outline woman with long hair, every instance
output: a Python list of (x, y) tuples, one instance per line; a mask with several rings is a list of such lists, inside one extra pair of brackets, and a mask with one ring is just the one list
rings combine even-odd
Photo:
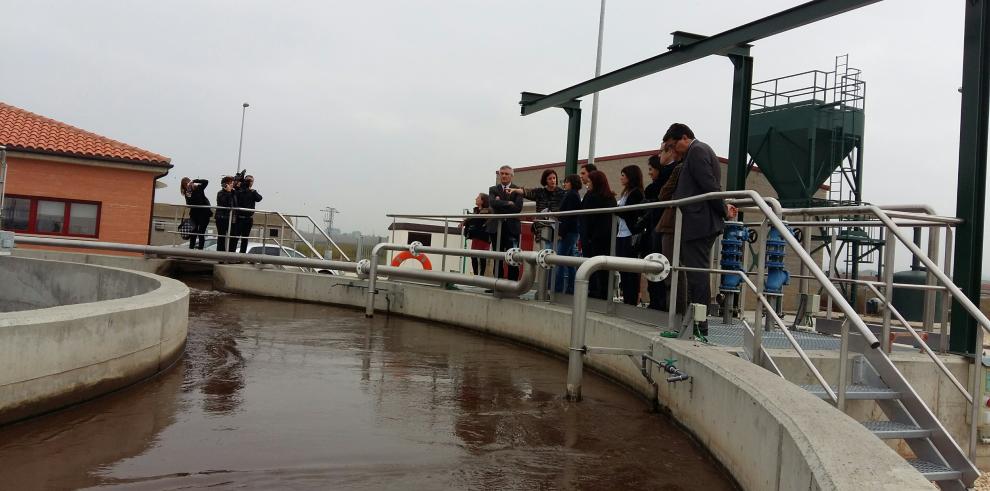
[(210, 208), (211, 204), (204, 192), (210, 181), (203, 179), (197, 179), (193, 180), (188, 177), (183, 177), (180, 183), (180, 192), (184, 197), (186, 205), (195, 206), (190, 208), (190, 221), (194, 224), (191, 233), (189, 249), (203, 249), (205, 242), (205, 234), (213, 213)]
[[(638, 256), (637, 247), (634, 247), (633, 240), (634, 236), (638, 236), (643, 231), (636, 228), (641, 211), (618, 212), (618, 224), (616, 238), (616, 256), (634, 258)], [(622, 192), (617, 202), (618, 206), (631, 206), (643, 202), (643, 176), (640, 167), (632, 164), (621, 169), (620, 182), (623, 187)], [(620, 272), (620, 285), (624, 303), (630, 305), (638, 305), (640, 289), (640, 274), (632, 272)]]
[[(584, 257), (591, 257), (610, 254), (612, 234), (611, 229), (611, 215), (607, 213), (584, 214), (581, 231), (582, 249)], [(588, 173), (588, 189), (582, 201), (582, 209), (587, 210), (603, 208), (611, 208), (617, 205), (615, 194), (610, 188), (606, 175), (602, 172), (596, 170)], [(608, 273), (604, 271), (599, 271), (592, 274), (589, 284), (589, 296), (595, 298), (606, 299), (608, 294)]]
[[(578, 217), (568, 216), (560, 219), (558, 231), (559, 235), (556, 254), (564, 256), (576, 256), (578, 252), (577, 247), (579, 236), (579, 230)], [(565, 177), (563, 184), (564, 196), (558, 211), (568, 211), (581, 209), (581, 199), (579, 195), (582, 185), (580, 178), (577, 174), (572, 174)], [(557, 266), (554, 290), (558, 293), (574, 294), (574, 276), (576, 271), (574, 267)]]
[[(470, 250), (484, 250), (486, 251), (491, 249), (491, 236), (487, 230), (487, 219), (479, 218), (470, 218), (464, 220), (463, 227), (464, 236), (470, 241)], [(473, 214), (491, 214), (489, 195), (480, 192), (475, 199), (475, 206), (473, 209)], [(487, 259), (479, 258), (471, 258), (472, 270), (474, 275), (484, 276), (487, 268)]]

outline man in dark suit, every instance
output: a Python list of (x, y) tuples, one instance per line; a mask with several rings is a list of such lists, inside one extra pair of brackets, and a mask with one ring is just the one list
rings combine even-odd
[[(518, 188), (512, 181), (514, 174), (513, 170), (510, 166), (504, 165), (498, 171), (499, 184), (490, 187), (489, 192), (490, 205), (494, 214), (504, 214), (521, 213), (523, 205), (523, 195), (519, 193), (513, 193), (509, 190)], [(501, 229), (500, 239), (495, 245), (497, 251), (505, 251), (513, 247), (518, 247), (521, 227), (519, 219), (510, 218), (508, 219), (490, 219), (488, 227), (488, 231), (494, 238), (498, 237), (499, 226)], [(519, 273), (519, 266), (508, 266), (507, 278), (514, 281), (518, 279)], [(495, 266), (496, 278), (503, 278), (503, 273), (502, 261), (496, 261)]]
[[(662, 138), (665, 145), (671, 144), (682, 160), (682, 168), (672, 199), (676, 200), (722, 190), (720, 180), (720, 170), (718, 158), (710, 146), (695, 139), (695, 135), (686, 124), (673, 123)], [(680, 261), (683, 266), (709, 269), (711, 261), (711, 250), (715, 240), (722, 232), (726, 215), (724, 200), (716, 199), (681, 206), (682, 218)], [(709, 306), (711, 297), (709, 273), (687, 273), (687, 298), (689, 302)], [(699, 326), (701, 333), (707, 335), (707, 320)]]

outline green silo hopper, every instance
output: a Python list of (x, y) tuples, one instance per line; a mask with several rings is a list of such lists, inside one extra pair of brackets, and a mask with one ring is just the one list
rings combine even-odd
[(800, 102), (758, 109), (751, 111), (749, 126), (748, 147), (750, 155), (777, 193), (784, 207), (806, 207), (816, 203), (814, 197), (820, 186), (855, 148), (861, 148), (865, 117), (862, 109), (839, 103), (828, 103), (818, 100), (808, 100)]

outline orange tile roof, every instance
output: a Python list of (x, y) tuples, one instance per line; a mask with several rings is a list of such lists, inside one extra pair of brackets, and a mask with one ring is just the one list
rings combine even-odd
[(113, 140), (31, 112), (0, 102), (0, 144), (11, 150), (61, 155), (94, 159), (155, 165), (171, 167), (170, 158)]

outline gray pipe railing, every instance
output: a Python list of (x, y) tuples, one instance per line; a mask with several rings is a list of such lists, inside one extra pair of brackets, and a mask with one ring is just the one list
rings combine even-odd
[[(579, 266), (575, 275), (575, 287), (573, 299), (574, 303), (572, 310), (571, 335), (568, 357), (568, 365), (566, 393), (568, 399), (576, 401), (581, 399), (581, 389), (583, 373), (583, 357), (585, 350), (585, 341), (587, 318), (587, 309), (590, 277), (592, 273), (604, 269), (615, 271), (642, 273), (649, 273), (658, 276), (654, 281), (661, 281), (669, 271), (669, 264), (664, 260), (637, 259), (605, 256), (596, 256), (587, 259)], [(549, 257), (546, 262), (553, 264), (560, 258), (556, 257)]]
[(110, 250), (124, 252), (131, 252), (164, 257), (172, 257), (206, 259), (221, 261), (236, 261), (248, 263), (278, 265), (322, 269), (332, 269), (358, 273), (358, 263), (320, 259), (298, 258), (260, 254), (243, 254), (231, 252), (206, 251), (181, 247), (140, 245), (69, 239), (38, 237), (15, 235), (15, 244), (23, 244), (91, 249)]
[[(504, 252), (463, 249), (436, 248), (418, 244), (379, 243), (372, 249), (370, 261), (367, 265), (367, 271), (359, 271), (359, 274), (368, 274), (368, 289), (365, 313), (366, 317), (374, 317), (374, 300), (377, 293), (377, 277), (380, 272), (395, 276), (406, 278), (483, 287), (508, 295), (518, 295), (529, 290), (535, 282), (535, 274), (536, 264), (539, 253), (515, 249)], [(463, 274), (459, 273), (428, 271), (379, 265), (379, 252), (386, 251), (408, 251), (414, 255), (429, 253), (466, 257), (502, 260), (527, 263), (529, 267), (524, 268), (521, 279), (517, 280)]]

